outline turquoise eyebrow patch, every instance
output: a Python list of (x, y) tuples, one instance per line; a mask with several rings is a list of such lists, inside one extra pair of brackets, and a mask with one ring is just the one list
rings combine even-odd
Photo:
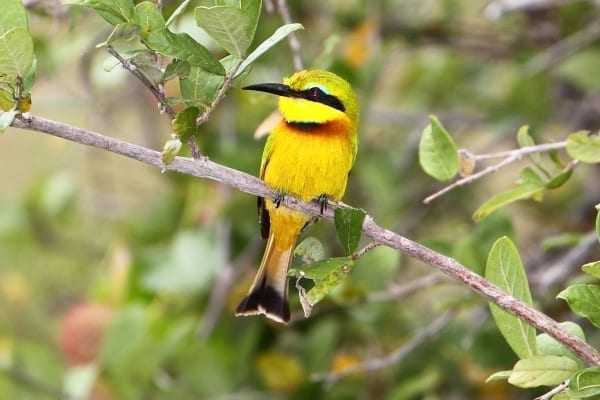
[(310, 84), (307, 84), (304, 90), (307, 90), (311, 88), (316, 87), (326, 94), (329, 95), (329, 91), (325, 86), (318, 84), (308, 83)]

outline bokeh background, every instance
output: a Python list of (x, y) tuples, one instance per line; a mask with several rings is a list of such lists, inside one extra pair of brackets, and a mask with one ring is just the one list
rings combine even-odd
[[(427, 266), (379, 247), (362, 257), (346, 279), (307, 319), (303, 318), (295, 291), (292, 287), (293, 322), (288, 326), (276, 325), (262, 318), (234, 318), (234, 309), (250, 283), (263, 250), (257, 222), (255, 198), (218, 184), (169, 173), (122, 157), (37, 133), (10, 129), (0, 139), (0, 399), (57, 399), (76, 392), (84, 399), (528, 399), (544, 391), (516, 390), (504, 382), (483, 383), (492, 372), (511, 368), (516, 359), (491, 320), (486, 303), (464, 287)], [(443, 187), (419, 169), (417, 143), (430, 114), (436, 114), (459, 146), (479, 154), (515, 148), (517, 128), (527, 123), (537, 143), (563, 140), (571, 131), (600, 129), (600, 5), (595, 1), (528, 1), (434, 0), (322, 1), (308, 0), (286, 4), (292, 21), (305, 25), (297, 34), (303, 66), (335, 71), (350, 81), (361, 99), (360, 149), (344, 202), (365, 209), (380, 224), (453, 257), (481, 273), (492, 242), (508, 234), (518, 246), (527, 269), (536, 306), (558, 320), (575, 320), (585, 328), (590, 344), (600, 346), (600, 335), (584, 320), (577, 319), (555, 295), (570, 282), (580, 279), (579, 265), (600, 257), (597, 242), (589, 240), (600, 192), (599, 166), (579, 166), (570, 180), (542, 200), (516, 203), (475, 224), (470, 216), (489, 197), (513, 186), (526, 160), (424, 205), (422, 199)], [(26, 0), (38, 63), (32, 113), (159, 150), (170, 137), (169, 123), (147, 90), (96, 45), (106, 39), (110, 27), (90, 10), (63, 7), (57, 0)], [(199, 147), (212, 160), (257, 175), (264, 138), (254, 139), (255, 128), (277, 107), (273, 97), (233, 89), (204, 127)], [(330, 374), (371, 359), (381, 359), (415, 339), (448, 309), (453, 317), (437, 332), (396, 363), (384, 368), (334, 380)], [(259, 59), (244, 83), (278, 81), (294, 72), (293, 53), (285, 40)], [(283, 22), (277, 1), (264, 0), (255, 43), (267, 38)], [(305, 234), (322, 240), (330, 257), (344, 254), (331, 224), (322, 221)], [(175, 26), (211, 46), (193, 22), (193, 3)], [(166, 16), (180, 3), (163, 1)], [(176, 84), (166, 90), (177, 96)]]

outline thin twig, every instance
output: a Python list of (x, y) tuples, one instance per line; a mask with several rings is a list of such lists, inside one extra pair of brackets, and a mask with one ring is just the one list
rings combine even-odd
[(475, 161), (485, 159), (505, 157), (502, 161), (496, 164), (489, 166), (482, 170), (476, 173), (457, 180), (451, 184), (447, 186), (427, 197), (423, 201), (424, 204), (428, 204), (435, 199), (460, 186), (470, 183), (483, 177), (491, 173), (496, 172), (502, 168), (514, 162), (519, 160), (526, 155), (535, 153), (548, 152), (548, 151), (562, 149), (566, 147), (566, 141), (543, 144), (523, 147), (514, 150), (483, 155), (470, 155)]
[(364, 247), (353, 254), (351, 256), (352, 260), (356, 260), (360, 258), (369, 251), (376, 247), (380, 246), (382, 244), (380, 243), (374, 242), (370, 242)]
[(386, 368), (397, 364), (417, 348), (426, 342), (430, 338), (438, 334), (451, 320), (454, 314), (452, 311), (447, 311), (435, 320), (421, 332), (408, 342), (391, 353), (383, 357), (370, 359), (359, 364), (351, 366), (340, 371), (313, 374), (310, 379), (315, 382), (319, 382), (324, 381), (329, 383), (333, 383), (344, 377), (355, 374), (360, 373), (370, 372)]
[[(300, 43), (295, 32), (293, 32), (288, 35), (288, 39), (291, 51), (295, 69), (299, 71), (304, 69), (302, 60), (301, 55), (301, 48)], [(287, 6), (286, 0), (277, 0), (277, 7), (282, 18), (285, 24), (290, 24), (292, 22), (289, 10)]]
[(159, 109), (161, 113), (165, 113), (172, 119), (174, 119), (176, 114), (172, 107), (171, 107), (166, 103), (164, 93), (156, 86), (131, 62), (123, 57), (110, 45), (107, 45), (106, 51), (118, 60), (122, 66), (134, 75), (142, 84), (148, 88), (157, 100), (159, 104)]
[(545, 394), (535, 398), (534, 400), (548, 400), (552, 399), (555, 395), (564, 391), (568, 388), (570, 380), (566, 380)]
[(223, 99), (228, 89), (230, 88), (233, 81), (239, 68), (243, 62), (243, 59), (239, 59), (234, 65), (229, 72), (225, 79), (215, 98), (209, 106), (205, 110), (201, 116), (196, 119), (196, 123), (198, 126), (208, 121), (212, 112), (215, 108)]
[(422, 289), (431, 287), (445, 280), (445, 277), (439, 274), (431, 274), (414, 280), (402, 285), (392, 285), (385, 291), (374, 292), (367, 295), (367, 303), (395, 300), (406, 297)]
[[(600, 353), (584, 341), (565, 330), (558, 322), (505, 292), (500, 288), (461, 264), (454, 259), (432, 250), (405, 237), (377, 225), (371, 216), (367, 215), (364, 221), (362, 230), (364, 234), (375, 241), (431, 266), (469, 287), (481, 296), (503, 309), (551, 336), (567, 347), (591, 366), (600, 366)], [(256, 177), (211, 161), (205, 158), (199, 161), (184, 157), (177, 157), (168, 165), (163, 164), (160, 152), (112, 138), (90, 131), (28, 114), (23, 114), (16, 117), (12, 124), (13, 127), (45, 133), (78, 143), (110, 151), (165, 170), (174, 171), (196, 177), (214, 180), (255, 196), (276, 199), (277, 193)], [(288, 208), (333, 221), (335, 208), (341, 205), (330, 201), (327, 209), (321, 211), (321, 205), (316, 202), (306, 202), (289, 194), (281, 203)]]

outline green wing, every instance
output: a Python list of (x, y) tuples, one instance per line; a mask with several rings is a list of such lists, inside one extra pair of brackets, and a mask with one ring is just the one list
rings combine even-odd
[[(265, 206), (265, 201), (263, 197), (258, 197), (257, 201), (258, 209), (258, 215), (259, 223), (261, 227), (261, 235), (264, 239), (268, 238), (270, 231), (270, 218)], [(262, 180), (264, 177), (265, 171), (269, 161), (272, 151), (274, 144), (273, 134), (269, 134), (266, 141), (262, 156), (260, 170), (260, 174), (259, 176)]]

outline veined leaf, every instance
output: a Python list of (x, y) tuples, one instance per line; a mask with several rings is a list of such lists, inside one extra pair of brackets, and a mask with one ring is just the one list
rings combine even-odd
[(575, 159), (585, 163), (600, 163), (600, 133), (591, 134), (587, 131), (579, 131), (568, 136), (566, 149), (568, 154)]
[(310, 264), (322, 260), (325, 256), (325, 251), (323, 245), (319, 240), (314, 237), (307, 237), (299, 243), (296, 247), (294, 251), (294, 255), (300, 257), (306, 264)]
[(288, 273), (289, 276), (308, 278), (314, 281), (314, 285), (306, 294), (306, 299), (311, 307), (319, 302), (339, 284), (350, 270), (353, 265), (353, 261), (348, 257), (339, 257), (326, 259), (310, 264), (295, 268), (291, 268)]
[(473, 218), (476, 222), (487, 216), (496, 210), (513, 202), (538, 196), (544, 192), (544, 184), (525, 183), (518, 186), (505, 192), (497, 194), (488, 200), (483, 204), (473, 213)]
[[(563, 344), (558, 341), (546, 333), (539, 334), (536, 339), (537, 345), (537, 351), (539, 356), (564, 356), (572, 359), (582, 366), (583, 366), (583, 361)], [(582, 328), (578, 324), (568, 321), (560, 323), (563, 329), (564, 329), (573, 335), (585, 341), (585, 335)]]
[(158, 9), (155, 3), (149, 1), (145, 1), (135, 6), (135, 23), (139, 25), (142, 37), (147, 38), (148, 34), (151, 32), (159, 29), (165, 27), (165, 22), (161, 13)]
[(240, 7), (222, 6), (216, 6), (210, 7), (200, 6), (195, 9), (195, 16), (197, 25), (202, 28), (222, 47), (231, 54), (239, 58), (244, 57), (248, 48), (252, 42), (256, 28), (261, 5), (261, 1), (241, 0)]
[(419, 146), (419, 161), (421, 166), (425, 172), (436, 179), (443, 181), (449, 180), (455, 176), (458, 172), (460, 167), (460, 158), (455, 144), (451, 137), (435, 116), (430, 116), (430, 124), (423, 130)]
[(582, 270), (588, 274), (596, 278), (600, 279), (600, 261), (594, 261), (596, 262), (592, 262), (582, 265)]
[[(180, 77), (180, 90), (185, 103), (189, 105), (196, 105), (204, 108), (210, 105), (213, 101), (218, 91), (224, 82), (224, 77), (210, 73), (200, 68), (192, 66), (186, 74)], [(230, 55), (220, 61), (224, 69), (229, 72), (233, 66), (237, 63), (238, 59)]]
[[(526, 275), (517, 249), (509, 238), (503, 237), (495, 242), (489, 254), (486, 266), (485, 278), (516, 298), (528, 304), (533, 304)], [(490, 309), (498, 328), (513, 351), (521, 358), (527, 358), (536, 354), (536, 333), (533, 327), (515, 316), (503, 310), (491, 302)]]
[(188, 62), (190, 65), (199, 67), (208, 72), (218, 75), (225, 75), (225, 70), (219, 61), (203, 46), (197, 42), (190, 36), (184, 33), (174, 34), (165, 27), (150, 32), (145, 41), (150, 48), (157, 51), (162, 54)]
[(0, 37), (13, 28), (18, 27), (28, 29), (28, 24), (27, 17), (22, 0), (3, 0), (2, 5), (2, 11), (0, 14)]
[(292, 24), (287, 24), (280, 27), (267, 39), (263, 42), (253, 51), (245, 58), (243, 62), (240, 66), (235, 76), (239, 76), (259, 57), (280, 41), (292, 32), (301, 29), (305, 29), (302, 25), (298, 23), (290, 23)]
[(573, 398), (592, 398), (600, 395), (600, 367), (592, 367), (579, 371), (570, 379), (569, 386), (569, 390), (572, 392)]
[(97, 47), (103, 47), (112, 44), (117, 41), (125, 41), (133, 39), (139, 40), (140, 26), (128, 22), (126, 23), (117, 24), (105, 42), (99, 44)]
[(349, 255), (355, 252), (360, 240), (362, 233), (362, 226), (366, 215), (364, 211), (359, 209), (343, 208), (336, 208), (334, 215), (334, 221), (337, 234)]
[(33, 42), (29, 31), (23, 27), (15, 27), (0, 36), (0, 82), (15, 83), (17, 78), (23, 80), (29, 75), (34, 63)]
[(190, 106), (179, 112), (176, 116), (172, 123), (172, 129), (178, 136), (181, 141), (185, 141), (189, 137), (194, 135), (197, 133), (197, 129), (196, 119), (199, 114), (199, 109), (194, 106)]
[(590, 320), (595, 326), (600, 327), (600, 285), (586, 284), (576, 284), (568, 287), (557, 295), (557, 298), (566, 300), (573, 312)]
[(579, 370), (579, 365), (573, 360), (567, 357), (553, 356), (533, 356), (533, 357), (522, 359), (515, 364), (513, 371), (508, 381), (513, 385), (523, 388), (529, 388), (543, 386), (552, 386), (557, 385), (570, 378), (573, 374)]
[(108, 22), (113, 25), (132, 21), (134, 16), (134, 5), (132, 0), (64, 0), (63, 3), (67, 5), (73, 5), (89, 7), (95, 9), (98, 14)]

